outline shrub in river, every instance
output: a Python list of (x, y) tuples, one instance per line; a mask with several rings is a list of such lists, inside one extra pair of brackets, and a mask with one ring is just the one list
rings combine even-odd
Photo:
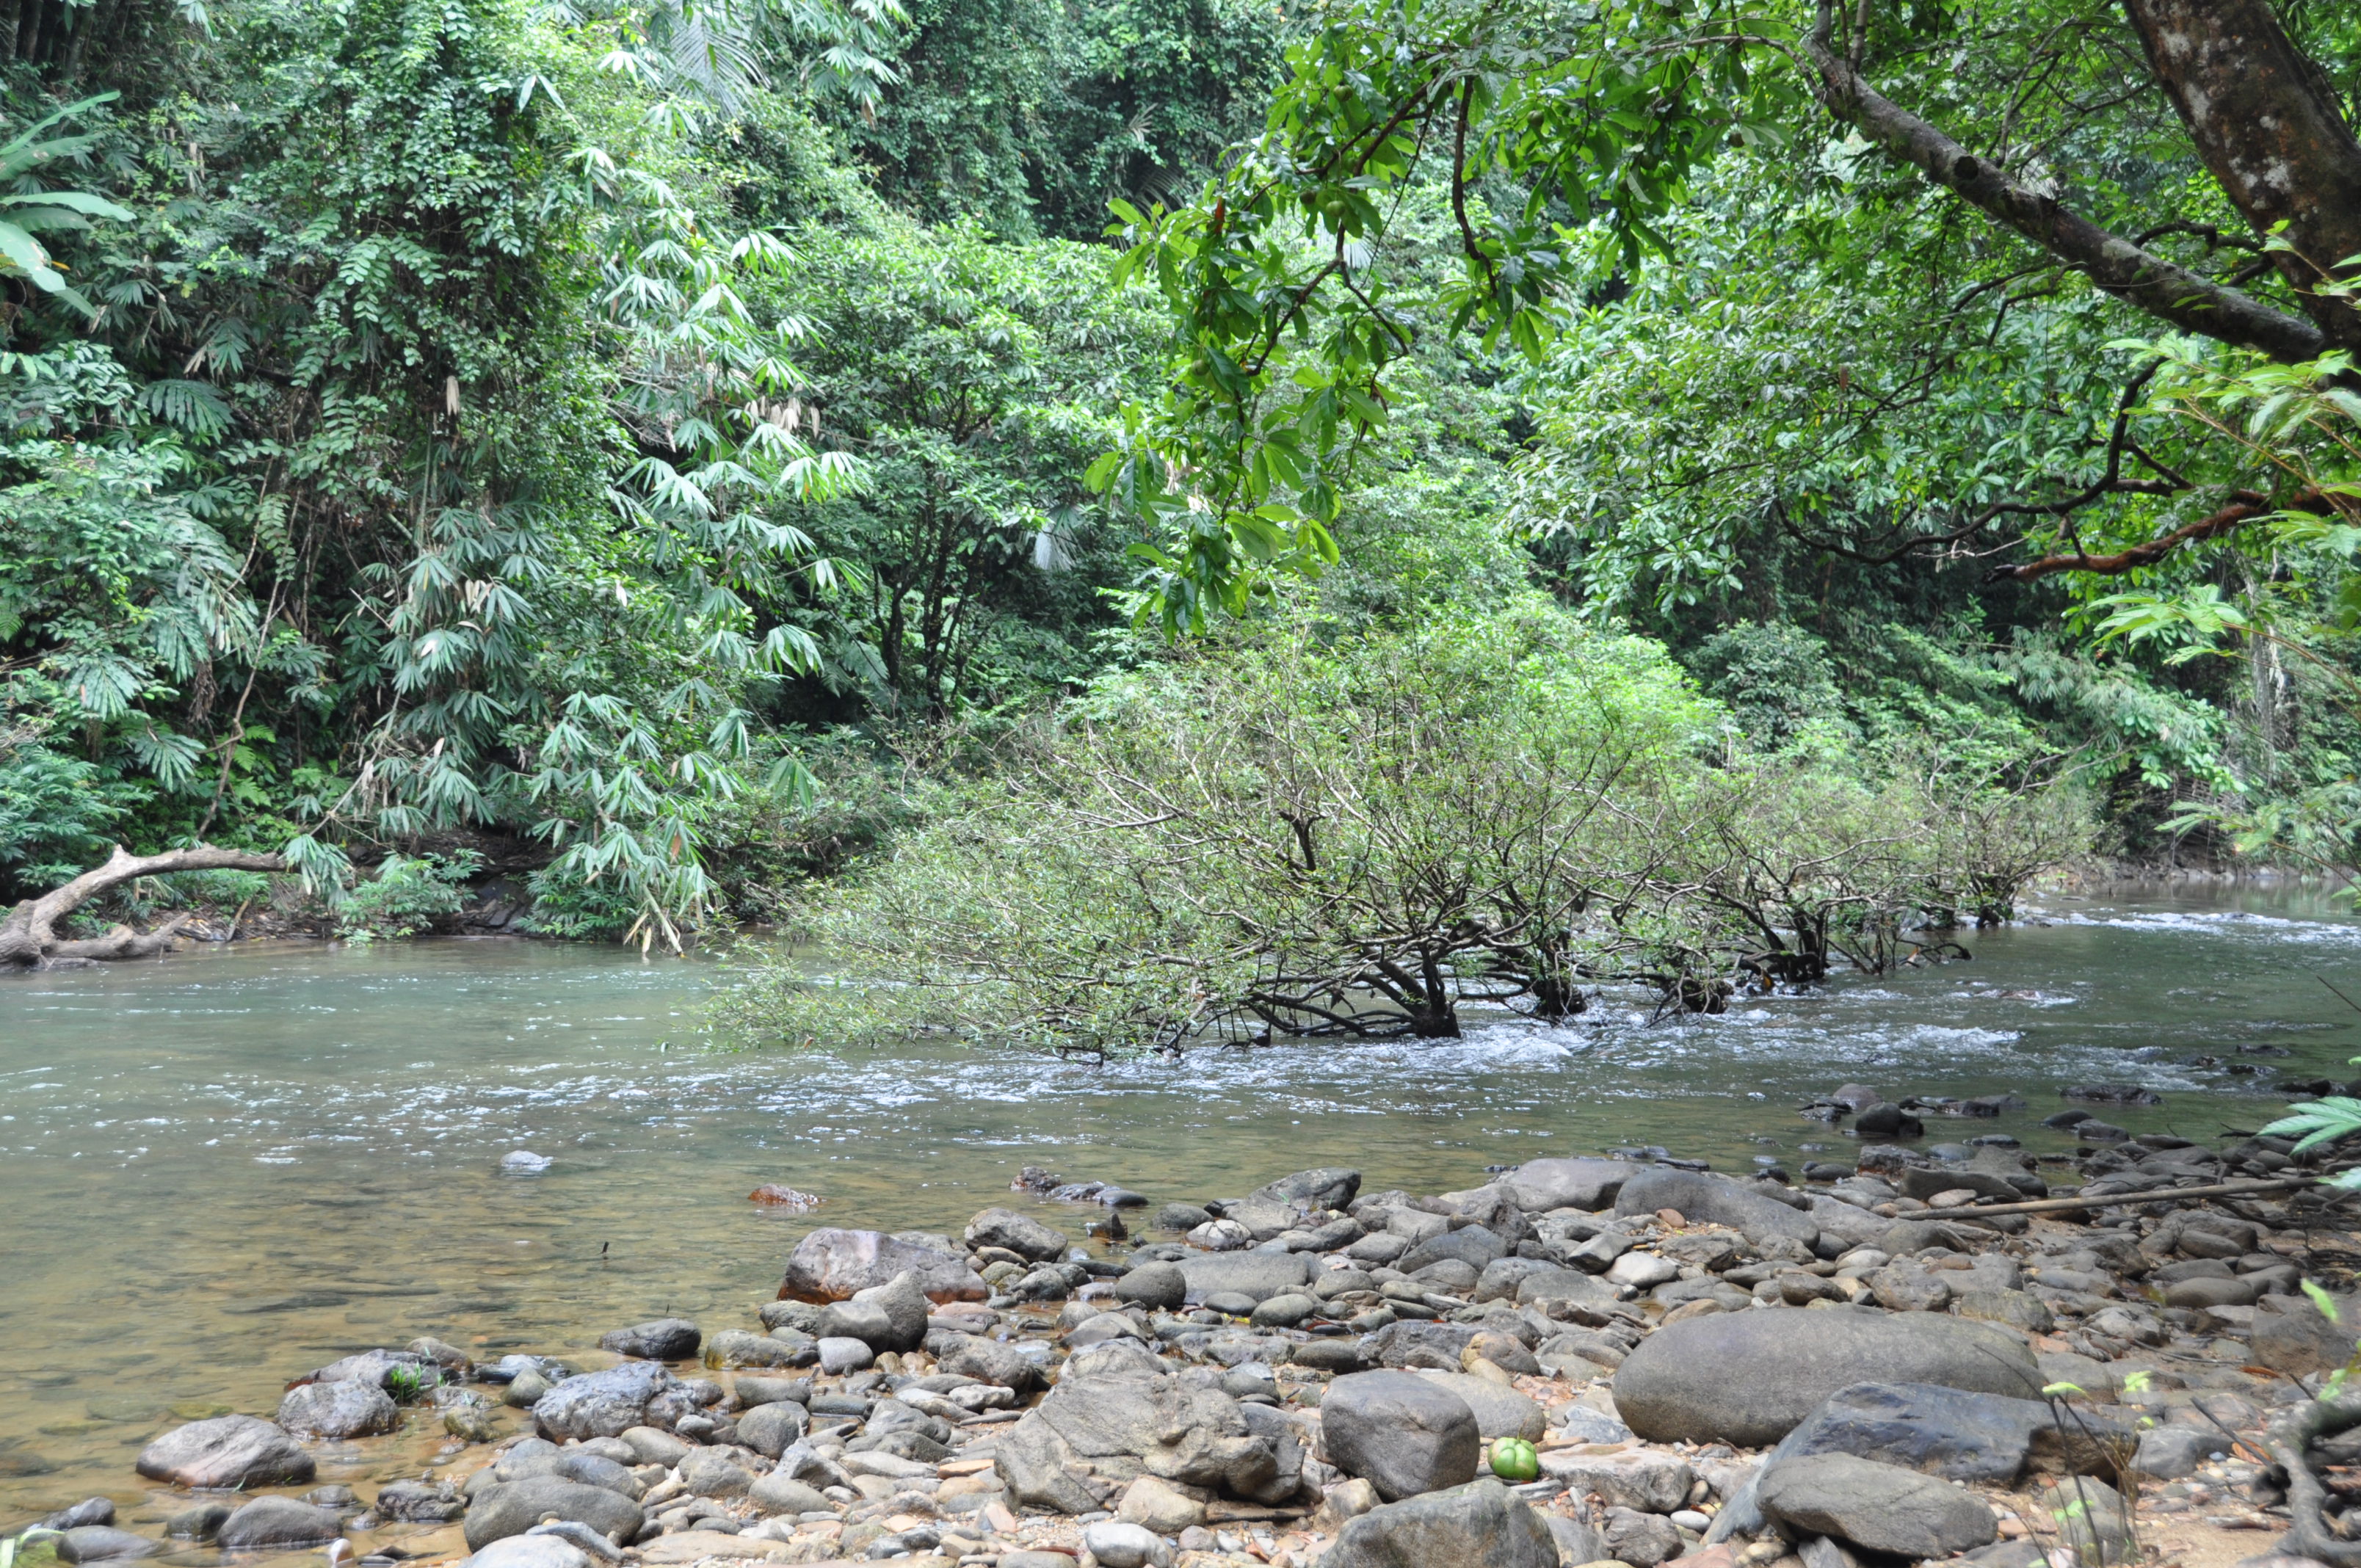
[[(1824, 954), (1867, 920), (1898, 928), (1930, 887), (1933, 792), (1890, 774), (1872, 784), (1823, 763), (1733, 753), (1734, 730), (1655, 643), (1586, 629), (1551, 607), (1538, 606), (1329, 642), (1316, 625), (1291, 622), (1255, 641), (1114, 677), (1013, 740), (998, 772), (866, 870), (791, 905), (787, 929), (840, 966), (819, 980), (785, 962), (761, 969), (724, 1006), (741, 1028), (801, 1039), (950, 1030), (975, 1036), (1110, 1051), (1276, 1036), (1452, 1036), (1470, 1002), (1560, 1019), (1584, 1007), (1586, 983), (1642, 981), (1692, 1009), (1718, 1006), (1741, 964), (1767, 948)], [(1854, 943), (1868, 964), (1893, 960), (1893, 948)]]

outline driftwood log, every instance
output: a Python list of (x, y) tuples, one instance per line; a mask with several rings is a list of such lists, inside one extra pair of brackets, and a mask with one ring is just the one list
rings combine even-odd
[(175, 914), (148, 933), (137, 933), (120, 924), (101, 938), (67, 940), (56, 937), (55, 926), (85, 902), (124, 883), (142, 877), (192, 871), (225, 870), (279, 872), (288, 869), (280, 855), (200, 845), (154, 855), (135, 857), (117, 844), (105, 863), (49, 892), (20, 902), (0, 918), (0, 969), (39, 969), (63, 961), (115, 961), (158, 957), (169, 950), (181, 927), (192, 916), (187, 913)]

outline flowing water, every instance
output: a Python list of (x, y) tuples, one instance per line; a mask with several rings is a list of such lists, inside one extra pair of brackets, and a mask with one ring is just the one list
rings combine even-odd
[[(0, 1524), (102, 1492), (160, 1516), (130, 1464), (140, 1444), (172, 1422), (231, 1409), (269, 1414), (286, 1380), (344, 1353), (434, 1333), (485, 1354), (519, 1347), (576, 1356), (605, 1329), (669, 1313), (746, 1327), (798, 1234), (819, 1223), (955, 1231), (1028, 1163), (1176, 1200), (1234, 1196), (1284, 1171), (1326, 1163), (1359, 1167), (1370, 1186), (1434, 1191), (1480, 1184), (1486, 1167), (1640, 1143), (1734, 1169), (1846, 1150), (1844, 1135), (1796, 1114), (1799, 1102), (1856, 1079), (1895, 1095), (2019, 1091), (2032, 1107), (1995, 1123), (1929, 1122), (1928, 1141), (2005, 1130), (2037, 1152), (2066, 1146), (2039, 1124), (2067, 1085), (2106, 1080), (2158, 1089), (2162, 1106), (2103, 1113), (2127, 1126), (2206, 1137), (2274, 1114), (2273, 1078), (2347, 1077), (2361, 1019), (2315, 976), (2361, 999), (2361, 923), (2316, 904), (2264, 897), (2210, 903), (2053, 896), (2037, 920), (1970, 939), (1975, 960), (1741, 1003), (1727, 1016), (1662, 1025), (1614, 998), (1567, 1027), (1480, 1022), (1464, 1040), (1231, 1051), (1103, 1067), (930, 1044), (888, 1054), (717, 1051), (700, 1036), (700, 996), (720, 978), (710, 966), (601, 949), (489, 939), (340, 948), (260, 946), (0, 981)], [(419, 1470), (434, 1442), (332, 1453), (323, 1481)], [(820, 1194), (818, 1212), (786, 1215), (746, 1201), (766, 1181)], [(517, 1149), (549, 1158), (532, 1174), (502, 1169)], [(1078, 1236), (1082, 1211), (1050, 1216)]]

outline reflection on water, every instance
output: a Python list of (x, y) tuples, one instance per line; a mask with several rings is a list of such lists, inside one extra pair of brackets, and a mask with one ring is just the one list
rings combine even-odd
[[(2162, 1107), (2106, 1112), (2110, 1119), (2203, 1137), (2268, 1116), (2270, 1075), (2345, 1078), (2361, 1021), (2312, 976), (2361, 995), (2361, 925), (2330, 912), (2058, 899), (2038, 924), (1971, 938), (1977, 961), (1740, 1003), (1728, 1017), (1648, 1027), (1631, 1003), (1612, 1000), (1566, 1028), (1488, 1023), (1459, 1041), (1220, 1052), (1103, 1068), (929, 1045), (890, 1055), (713, 1052), (700, 1040), (698, 1005), (711, 969), (606, 950), (499, 941), (251, 949), (0, 981), (0, 1196), (7, 1266), (0, 1324), (0, 1522), (99, 1492), (140, 1497), (129, 1459), (160, 1426), (226, 1407), (268, 1413), (286, 1379), (346, 1352), (434, 1332), (479, 1351), (586, 1349), (606, 1327), (673, 1312), (734, 1326), (772, 1289), (793, 1239), (820, 1223), (955, 1230), (1028, 1162), (1173, 1199), (1232, 1196), (1288, 1168), (1355, 1164), (1372, 1184), (1436, 1190), (1478, 1183), (1485, 1166), (1639, 1142), (1736, 1168), (1844, 1146), (1842, 1136), (1795, 1114), (1797, 1102), (1852, 1079), (1900, 1094), (2020, 1091), (2034, 1109), (1996, 1124), (2037, 1149), (2063, 1146), (2037, 1124), (2069, 1082), (2136, 1080), (2166, 1094)], [(816, 1215), (766, 1213), (744, 1195), (767, 1180), (822, 1194)], [(551, 1158), (539, 1173), (503, 1172), (502, 1157), (524, 1148)], [(1933, 1121), (1929, 1140), (1996, 1128)], [(2283, 1047), (2288, 1058), (2239, 1056), (2239, 1045)]]

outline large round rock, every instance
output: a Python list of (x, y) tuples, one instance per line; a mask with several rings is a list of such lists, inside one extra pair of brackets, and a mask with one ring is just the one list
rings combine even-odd
[(1881, 1556), (1916, 1561), (1942, 1558), (1990, 1543), (1997, 1534), (1993, 1511), (1981, 1498), (1956, 1485), (1912, 1471), (1844, 1454), (1820, 1454), (1778, 1462), (1764, 1472), (1758, 1486), (1758, 1499), (1763, 1513), (1791, 1539), (1829, 1536)]
[(672, 1386), (673, 1379), (661, 1365), (644, 1360), (626, 1362), (606, 1370), (565, 1378), (533, 1405), (532, 1412), (543, 1435), (555, 1442), (619, 1436), (629, 1429), (644, 1424), (649, 1402)]
[(479, 1550), (490, 1541), (522, 1534), (551, 1516), (565, 1521), (579, 1522), (613, 1540), (627, 1541), (641, 1529), (644, 1516), (636, 1502), (612, 1490), (549, 1475), (537, 1475), (485, 1488), (473, 1499), (465, 1519), (465, 1538), (471, 1551)]
[(287, 1391), (278, 1409), (278, 1423), (289, 1431), (335, 1440), (394, 1431), (400, 1422), (400, 1410), (395, 1401), (379, 1386), (358, 1381), (305, 1383)]
[(239, 1508), (221, 1528), (215, 1544), (229, 1551), (288, 1550), (321, 1545), (336, 1539), (341, 1532), (338, 1516), (330, 1510), (290, 1497), (263, 1496)]
[(1322, 1430), (1330, 1462), (1346, 1474), (1369, 1480), (1383, 1498), (1392, 1501), (1467, 1483), (1475, 1476), (1481, 1442), (1478, 1421), (1467, 1403), (1453, 1391), (1407, 1372), (1376, 1371), (1334, 1379), (1322, 1402)]
[(1755, 1448), (1776, 1442), (1839, 1389), (1861, 1382), (1922, 1383), (2019, 1398), (2037, 1398), (2044, 1381), (2023, 1337), (1993, 1325), (1927, 1313), (1891, 1314), (1869, 1309), (1831, 1308), (1807, 1310), (1793, 1309), (1714, 1314), (1666, 1324), (1639, 1344), (1616, 1372), (1612, 1390), (1621, 1418), (1639, 1435), (1652, 1441), (1725, 1442)]
[(1351, 1519), (1323, 1560), (1323, 1568), (1559, 1568), (1560, 1552), (1543, 1518), (1495, 1480), (1487, 1480), (1379, 1507)]
[(230, 1489), (312, 1481), (316, 1469), (313, 1458), (293, 1438), (275, 1423), (239, 1414), (191, 1422), (159, 1437), (143, 1450), (135, 1464), (138, 1475), (198, 1489)]

